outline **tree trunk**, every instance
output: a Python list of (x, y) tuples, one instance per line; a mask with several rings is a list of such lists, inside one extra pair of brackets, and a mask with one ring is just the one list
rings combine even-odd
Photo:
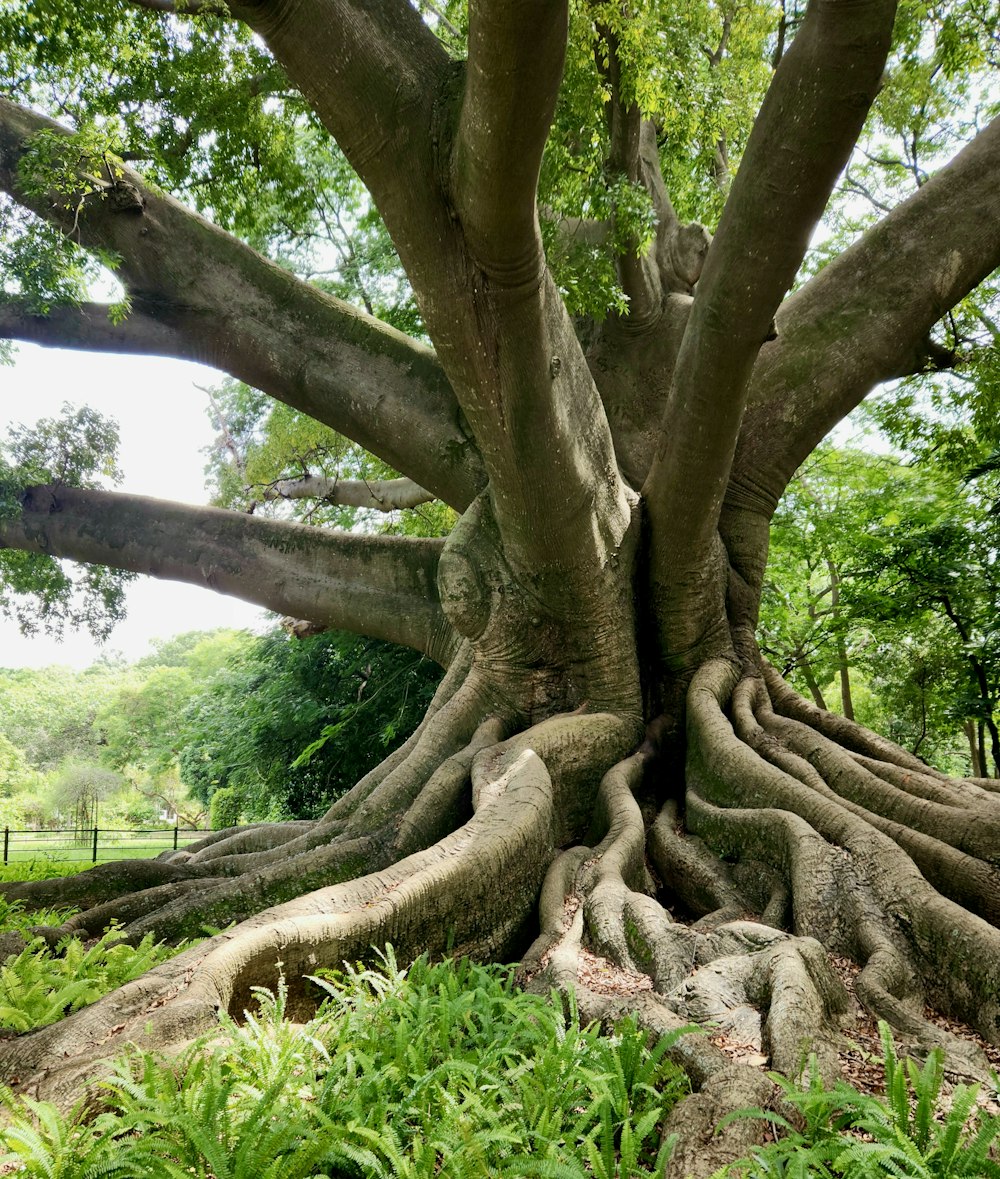
[(801, 671), (816, 707), (826, 710), (827, 706), (809, 660), (802, 656), (796, 661), (796, 665)]
[(972, 777), (984, 777), (985, 773), (980, 752), (980, 745), (975, 722), (967, 718), (963, 723), (963, 727), (969, 747)]
[(839, 601), (840, 597), (840, 581), (839, 572), (833, 560), (828, 560), (827, 564), (830, 576), (830, 606), (831, 616), (835, 629), (835, 638), (842, 711), (844, 716), (851, 721), (855, 719), (851, 693), (849, 659), (844, 631), (840, 623)]

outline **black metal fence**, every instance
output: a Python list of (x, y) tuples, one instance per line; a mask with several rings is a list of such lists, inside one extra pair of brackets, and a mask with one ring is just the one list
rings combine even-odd
[(175, 827), (163, 828), (127, 829), (98, 828), (50, 830), (3, 828), (3, 865), (15, 860), (43, 858), (55, 861), (87, 861), (95, 863), (100, 859), (149, 858), (167, 850), (175, 850), (211, 833), (206, 830)]

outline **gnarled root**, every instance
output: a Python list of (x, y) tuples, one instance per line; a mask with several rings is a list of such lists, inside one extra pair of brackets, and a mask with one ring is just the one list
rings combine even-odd
[[(739, 1105), (768, 1106), (781, 1099), (760, 1064), (797, 1076), (812, 1053), (826, 1077), (836, 1073), (841, 1032), (853, 1004), (828, 955), (855, 962), (854, 996), (916, 1046), (943, 1046), (954, 1073), (983, 1077), (986, 1063), (977, 1047), (926, 1018), (925, 1003), (969, 1024), (991, 1043), (1000, 1042), (999, 795), (979, 783), (953, 783), (870, 734), (801, 707), (781, 681), (715, 660), (696, 672), (688, 696), (687, 759), (683, 787), (658, 778), (649, 745), (628, 756), (637, 736), (633, 721), (611, 714), (558, 715), (517, 733), (518, 718), (473, 670), (456, 677), (410, 743), (311, 826), (267, 833), (263, 850), (253, 850), (253, 832), (230, 832), (154, 867), (145, 887), (120, 900), (93, 904), (64, 928), (93, 932), (117, 915), (132, 939), (148, 931), (188, 933), (192, 921), (241, 922), (62, 1023), (1, 1046), (0, 1068), (28, 1091), (64, 1099), (125, 1041), (169, 1045), (210, 1027), (219, 1010), (241, 1011), (254, 985), (274, 985), (281, 962), (290, 982), (391, 941), (401, 957), (425, 951), (507, 957), (521, 945), (538, 902), (539, 933), (522, 961), (521, 977), (530, 986), (574, 991), (583, 1017), (610, 1020), (632, 1011), (652, 1033), (676, 1032), (672, 1053), (699, 1091), (672, 1114), (667, 1129), (683, 1132), (669, 1175), (704, 1174), (741, 1151), (761, 1128), (742, 1120), (715, 1136), (719, 1117)], [(711, 1034), (683, 1032), (692, 1022), (710, 1026)]]
[[(675, 1111), (666, 1130), (684, 1136), (668, 1168), (668, 1175), (706, 1174), (743, 1151), (761, 1132), (753, 1123), (734, 1123), (722, 1136), (714, 1133), (721, 1115), (741, 1106), (766, 1106), (778, 1099), (778, 1089), (756, 1068), (769, 1059), (773, 1066), (794, 1076), (802, 1070), (810, 1051), (818, 1054), (828, 1074), (834, 1071), (833, 1033), (838, 1016), (847, 1010), (847, 996), (817, 942), (752, 922), (732, 920), (706, 931), (676, 923), (654, 898), (645, 859), (646, 836), (642, 813), (633, 793), (642, 778), (644, 755), (638, 754), (612, 768), (601, 782), (596, 818), (605, 837), (594, 847), (576, 847), (562, 853), (549, 869), (540, 904), (541, 934), (522, 962), (522, 976), (530, 986), (573, 991), (584, 1017), (610, 1020), (631, 1010), (653, 1032), (677, 1031), (692, 1024), (712, 1024), (718, 1037), (753, 1063), (736, 1062), (702, 1034), (681, 1034), (670, 1054), (688, 1073), (699, 1091)], [(722, 876), (703, 872), (698, 883), (708, 897), (737, 907), (738, 895)], [(697, 850), (689, 862), (699, 863)]]
[[(720, 661), (705, 665), (693, 679), (688, 700), (688, 749), (684, 801), (668, 799), (650, 824), (634, 795), (651, 792), (642, 752), (612, 768), (602, 782), (595, 815), (596, 843), (567, 849), (553, 861), (541, 893), (541, 934), (521, 964), (528, 985), (573, 990), (585, 1015), (607, 1019), (628, 1010), (661, 1033), (692, 1021), (713, 1028), (712, 1040), (683, 1035), (672, 1050), (700, 1090), (670, 1120), (685, 1136), (668, 1174), (707, 1174), (761, 1128), (733, 1122), (729, 1144), (712, 1135), (719, 1117), (739, 1105), (766, 1106), (778, 1096), (747, 1063), (768, 1064), (794, 1078), (812, 1054), (826, 1077), (834, 1077), (852, 1002), (828, 955), (851, 959), (861, 968), (854, 984), (856, 998), (915, 1047), (943, 1047), (953, 1074), (976, 1078), (987, 1076), (987, 1063), (978, 1047), (925, 1017), (925, 1004), (969, 1024), (989, 1042), (999, 1043), (1000, 954), (997, 796), (978, 784), (954, 783), (858, 727), (839, 723), (793, 704), (790, 689), (778, 683), (779, 713), (765, 680)], [(696, 920), (680, 925), (657, 899), (649, 868), (657, 872), (663, 892)]]
[(372, 947), (391, 942), (402, 956), (446, 951), (486, 958), (510, 956), (531, 916), (544, 873), (553, 856), (568, 798), (593, 797), (601, 770), (619, 758), (635, 737), (632, 723), (607, 714), (555, 717), (504, 741), (482, 746), (470, 759), (475, 812), (455, 833), (380, 870), (330, 887), (321, 888), (267, 910), (181, 954), (132, 983), (60, 1023), (1, 1045), (2, 1076), (25, 1092), (66, 1104), (79, 1095), (79, 1085), (128, 1042), (156, 1048), (181, 1042), (211, 1027), (222, 1009), (241, 1013), (255, 985), (274, 986), (281, 971), (294, 987), (303, 976), (369, 955)]
[[(709, 663), (694, 679), (689, 702), (689, 754), (686, 826), (726, 861), (752, 860), (765, 865), (789, 886), (791, 928), (820, 940), (827, 950), (854, 959), (862, 968), (856, 993), (872, 1012), (921, 1044), (945, 1046), (955, 1066), (976, 1076), (986, 1063), (968, 1044), (924, 1019), (924, 1001), (972, 1026), (990, 1043), (1000, 1042), (1000, 931), (996, 929), (998, 894), (995, 835), (1000, 814), (995, 798), (982, 791), (962, 797), (962, 783), (951, 784), (879, 748), (875, 759), (863, 730), (849, 734), (854, 747), (869, 746), (866, 765), (844, 753), (826, 734), (786, 715), (793, 711), (786, 692), (779, 696), (786, 716), (776, 714), (762, 679), (748, 678), (738, 683), (731, 666)], [(733, 721), (722, 711), (731, 693)]]

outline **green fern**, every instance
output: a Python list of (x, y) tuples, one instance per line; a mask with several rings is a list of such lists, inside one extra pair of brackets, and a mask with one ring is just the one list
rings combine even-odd
[(899, 1061), (887, 1024), (880, 1025), (885, 1071), (885, 1100), (856, 1095), (849, 1105), (852, 1127), (872, 1137), (872, 1142), (851, 1142), (834, 1163), (849, 1175), (895, 1175), (907, 1179), (1000, 1179), (1000, 1164), (990, 1158), (991, 1148), (1000, 1135), (1000, 1118), (975, 1111), (979, 1086), (956, 1086), (948, 1102), (943, 1101), (944, 1055), (940, 1049), (932, 1050), (922, 1068), (910, 1059)]
[(739, 1116), (768, 1119), (782, 1133), (777, 1142), (755, 1150), (751, 1157), (723, 1169), (712, 1179), (741, 1176), (745, 1179), (770, 1179), (776, 1175), (793, 1179), (957, 1179), (1000, 1179), (1000, 1165), (993, 1156), (1000, 1134), (1000, 1117), (977, 1109), (978, 1086), (956, 1086), (946, 1101), (943, 1096), (944, 1062), (941, 1050), (933, 1050), (921, 1068), (912, 1059), (899, 1060), (888, 1025), (880, 1023), (886, 1094), (882, 1097), (863, 1094), (841, 1082), (826, 1090), (811, 1061), (809, 1083), (803, 1089), (775, 1075), (787, 1101), (796, 1107), (804, 1125), (796, 1126), (769, 1110), (745, 1110), (724, 1119), (722, 1125)]
[[(546, 1176), (552, 1179), (581, 1179), (596, 1174), (621, 1178), (660, 1175), (670, 1146), (661, 1143), (661, 1124), (668, 1109), (685, 1091), (684, 1075), (666, 1060), (666, 1044), (647, 1049), (645, 1035), (630, 1021), (608, 1036), (581, 1025), (574, 1010), (514, 990), (511, 972), (464, 962), (435, 964), (420, 959), (407, 970), (399, 970), (389, 952), (380, 970), (356, 967), (318, 982), (329, 998), (317, 1016), (303, 1028), (286, 1020), (286, 989), (255, 993), (255, 1010), (239, 1025), (224, 1017), (222, 1037), (204, 1038), (171, 1062), (140, 1052), (121, 1062), (102, 1088), (103, 1111), (94, 1122), (44, 1123), (37, 1107), (23, 1106), (20, 1132), (59, 1164), (72, 1145), (100, 1124), (111, 1174), (247, 1179), (490, 1179), (497, 1176)], [(63, 947), (74, 966), (96, 969), (90, 949)]]
[(173, 946), (155, 943), (153, 935), (148, 933), (135, 948), (124, 943), (120, 932), (113, 927), (88, 947), (75, 937), (65, 937), (52, 951), (41, 937), (33, 937), (19, 954), (9, 957), (0, 969), (0, 1028), (23, 1032), (50, 1024), (95, 1001), (103, 995), (138, 977), (154, 966), (177, 953), (190, 943)]

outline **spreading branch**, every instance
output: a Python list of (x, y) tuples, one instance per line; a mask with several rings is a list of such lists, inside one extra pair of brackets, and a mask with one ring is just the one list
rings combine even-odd
[[(494, 512), (511, 566), (533, 576), (541, 568), (564, 581), (567, 560), (591, 575), (620, 545), (632, 515), (617, 470), (606, 416), (560, 294), (543, 268), (534, 185), (562, 68), (566, 6), (547, 0), (543, 7), (485, 2), (473, 14), (469, 65), (463, 77), (405, 0), (370, 5), (357, 0), (303, 0), (294, 6), (262, 2), (233, 9), (262, 35), (292, 81), (302, 90), (367, 187), (391, 235), (420, 302), (426, 328), (483, 456)], [(438, 487), (409, 465), (392, 464), (438, 496)], [(514, 236), (506, 243), (496, 238), (508, 228)]]
[(96, 303), (53, 306), (43, 313), (26, 300), (4, 297), (0, 302), (0, 338), (24, 341), (48, 347), (189, 359), (196, 359), (199, 355), (185, 335), (153, 315), (133, 309), (124, 319), (115, 319), (111, 305)]
[[(652, 551), (653, 594), (661, 617), (690, 617), (704, 587), (700, 574), (712, 551), (753, 364), (805, 253), (811, 233), (850, 154), (878, 88), (890, 42), (895, 0), (870, 0), (866, 3), (813, 3), (792, 46), (783, 57), (754, 126), (702, 274), (680, 352), (663, 421), (663, 440), (643, 489), (655, 539)], [(689, 647), (699, 636), (680, 633), (665, 646)], [(697, 501), (687, 493), (697, 487)]]
[(145, 497), (53, 485), (34, 486), (21, 495), (21, 516), (0, 522), (0, 545), (199, 585), (289, 615), (413, 647), (446, 664), (452, 653), (452, 634), (437, 602), (436, 571), (442, 544), (439, 540), (358, 535), (269, 520), (219, 509), (194, 507)]
[(931, 328), (1000, 264), (1000, 222), (996, 210), (996, 177), (1000, 169), (1000, 118), (987, 126), (946, 166), (788, 300), (777, 317), (778, 338), (763, 349), (753, 374), (749, 403), (734, 466), (732, 495), (752, 481), (773, 509), (793, 472), (824, 436), (878, 384), (899, 375), (947, 366), (955, 357), (928, 342)]
[(131, 295), (133, 314), (153, 318), (185, 342), (185, 354), (228, 372), (344, 434), (455, 506), (465, 507), (485, 481), (477, 451), (464, 426), (453, 393), (432, 350), (348, 304), (311, 287), (169, 197), (147, 186), (137, 174), (125, 168), (117, 183), (134, 196), (128, 211), (96, 194), (68, 202), (54, 194), (28, 195), (21, 185), (18, 166), (30, 137), (40, 131), (67, 134), (59, 124), (0, 98), (0, 190), (78, 239), (85, 248), (109, 251), (122, 259), (117, 275)]

